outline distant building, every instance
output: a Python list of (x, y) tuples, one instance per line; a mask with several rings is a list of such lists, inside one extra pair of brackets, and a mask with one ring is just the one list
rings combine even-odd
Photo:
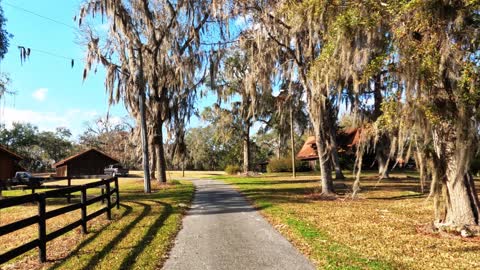
[(14, 176), (16, 171), (21, 171), (24, 169), (17, 163), (23, 159), (22, 157), (5, 148), (4, 146), (0, 145), (0, 180), (5, 180), (13, 177)]
[[(353, 149), (358, 143), (360, 141), (361, 129), (352, 128), (350, 129), (346, 129), (337, 133), (337, 138), (338, 151), (341, 153), (353, 154), (354, 153)], [(299, 153), (297, 155), (298, 160), (310, 161), (314, 161), (318, 160), (318, 156), (315, 136), (311, 136), (307, 138), (307, 139)]]
[(104, 174), (104, 168), (110, 165), (114, 164), (119, 163), (119, 161), (98, 150), (92, 148), (58, 162), (53, 165), (56, 170), (56, 177), (65, 177), (85, 175), (99, 175)]
[(297, 159), (307, 161), (314, 160), (318, 159), (318, 156), (316, 144), (316, 140), (315, 136), (312, 136), (308, 137), (300, 151), (297, 155)]

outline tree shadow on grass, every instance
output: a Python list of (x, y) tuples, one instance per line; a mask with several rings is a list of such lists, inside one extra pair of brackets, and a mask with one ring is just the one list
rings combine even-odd
[(476, 253), (480, 252), (480, 246), (465, 246), (463, 247), (450, 248), (449, 251), (452, 252), (456, 252), (467, 253), (471, 253), (478, 254)]
[[(292, 181), (267, 181), (259, 183), (233, 183), (238, 186), (245, 185), (241, 192), (248, 197), (254, 199), (265, 199), (272, 200), (278, 203), (309, 203), (316, 197), (311, 195), (321, 194), (320, 184), (318, 187), (304, 186), (298, 186), (292, 187), (285, 185), (289, 183), (294, 184), (306, 184), (319, 181), (315, 180), (294, 180)], [(400, 180), (396, 180), (383, 180), (377, 185), (373, 182), (369, 181), (361, 186), (361, 193), (368, 193), (373, 191), (392, 192), (414, 192), (414, 194), (407, 194), (398, 196), (378, 197), (370, 197), (367, 199), (380, 200), (394, 200), (415, 199), (426, 198), (428, 194), (428, 187), (426, 187), (424, 194), (420, 193), (420, 188), (416, 179), (404, 179)], [(351, 193), (353, 181), (339, 181), (335, 180), (334, 184), (335, 192), (339, 198)]]
[[(126, 226), (127, 227), (122, 228), (121, 232), (114, 237), (108, 244), (103, 247), (101, 251), (97, 252), (83, 269), (94, 269), (97, 264), (133, 229), (135, 225), (148, 215), (151, 211), (151, 207), (150, 205), (138, 202), (132, 202), (143, 206), (143, 209), (140, 215), (138, 216)], [(56, 269), (63, 265), (69, 258), (79, 255), (81, 249), (90, 243), (102, 233), (106, 229), (110, 227), (113, 223), (109, 224), (111, 225), (106, 226), (99, 231), (92, 237), (82, 243), (60, 263), (54, 265), (49, 269)], [(132, 213), (132, 207), (122, 204), (127, 210), (120, 218), (120, 219)]]
[(165, 220), (173, 213), (173, 209), (171, 205), (163, 202), (157, 201), (151, 201), (165, 207), (162, 213), (149, 228), (147, 232), (137, 244), (127, 257), (124, 258), (119, 269), (130, 269), (132, 265), (149, 244), (164, 224)]
[(150, 205), (138, 202), (131, 202), (143, 206), (143, 209), (139, 216), (138, 216), (124, 228), (122, 228), (121, 232), (114, 237), (108, 244), (103, 247), (101, 251), (97, 252), (90, 260), (84, 269), (95, 269), (95, 267), (108, 253), (112, 251), (113, 248), (119, 244), (121, 240), (127, 236), (136, 225), (148, 215), (151, 211), (151, 207)]
[(188, 201), (192, 193), (191, 191), (187, 190), (181, 191), (172, 189), (172, 190), (167, 189), (163, 190), (155, 190), (150, 194), (146, 194), (142, 192), (134, 191), (126, 190), (128, 191), (122, 191), (121, 199), (125, 201), (150, 200), (151, 199), (159, 200), (164, 199), (168, 199), (174, 201)]
[(423, 194), (422, 193), (418, 194), (410, 194), (397, 196), (389, 197), (372, 197), (368, 199), (377, 200), (384, 200), (388, 201), (393, 200), (391, 201), (399, 200), (410, 199), (414, 199), (427, 198), (428, 194), (427, 193)]
[[(80, 250), (92, 242), (99, 236), (100, 236), (103, 231), (110, 227), (113, 223), (108, 224), (110, 225), (105, 226), (99, 230), (94, 232), (93, 235), (81, 243), (65, 258), (60, 259), (52, 266), (48, 269), (57, 269), (63, 265), (68, 259), (79, 254)], [(133, 208), (127, 205), (121, 203), (120, 206), (126, 209), (125, 212), (117, 219), (119, 220), (129, 215), (133, 210)]]
[(291, 179), (285, 180), (270, 180), (256, 179), (252, 179), (252, 181), (250, 182), (233, 182), (234, 185), (242, 186), (243, 185), (248, 185), (264, 183), (270, 185), (274, 185), (291, 184), (289, 185), (298, 184), (319, 183), (320, 183), (320, 180), (289, 180)]

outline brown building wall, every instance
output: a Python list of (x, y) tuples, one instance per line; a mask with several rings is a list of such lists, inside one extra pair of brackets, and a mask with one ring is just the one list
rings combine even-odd
[[(90, 175), (99, 175), (104, 173), (104, 168), (111, 164), (115, 164), (116, 161), (104, 156), (97, 152), (93, 151), (84, 154), (74, 159), (69, 161), (64, 165), (57, 168), (57, 176), (67, 176)], [(64, 175), (59, 175), (59, 172), (63, 174)]]
[(62, 166), (60, 166), (56, 168), (56, 176), (59, 177), (65, 177), (67, 176), (68, 166), (66, 165)]
[(5, 180), (9, 178), (11, 178), (15, 175), (15, 171), (17, 168), (16, 163), (17, 163), (11, 156), (6, 154), (6, 153), (0, 151), (0, 180)]

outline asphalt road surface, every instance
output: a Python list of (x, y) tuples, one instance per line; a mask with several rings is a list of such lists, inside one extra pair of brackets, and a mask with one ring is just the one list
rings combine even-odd
[(286, 269), (290, 270), (299, 269), (315, 269), (313, 265), (301, 254), (282, 236), (236, 191), (231, 186), (215, 180), (193, 180), (197, 189), (192, 206), (183, 222), (183, 228), (179, 233), (169, 257), (163, 268), (167, 270), (224, 270), (233, 269), (237, 270), (246, 269)]

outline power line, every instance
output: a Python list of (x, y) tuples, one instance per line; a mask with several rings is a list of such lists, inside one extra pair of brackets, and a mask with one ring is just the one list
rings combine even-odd
[(37, 49), (26, 46), (15, 44), (11, 44), (13, 45), (19, 47), (17, 48), (22, 48), (29, 49), (32, 51), (41, 53), (54, 57), (64, 59), (71, 61), (77, 61), (82, 62), (83, 60), (75, 58), (68, 57), (51, 52), (39, 49)]
[(77, 31), (78, 30), (77, 28), (73, 26), (57, 20), (48, 17), (37, 13), (26, 9), (12, 4), (8, 2), (4, 2), (4, 4), (11, 7), (22, 11), (33, 15), (58, 24), (68, 27)]

